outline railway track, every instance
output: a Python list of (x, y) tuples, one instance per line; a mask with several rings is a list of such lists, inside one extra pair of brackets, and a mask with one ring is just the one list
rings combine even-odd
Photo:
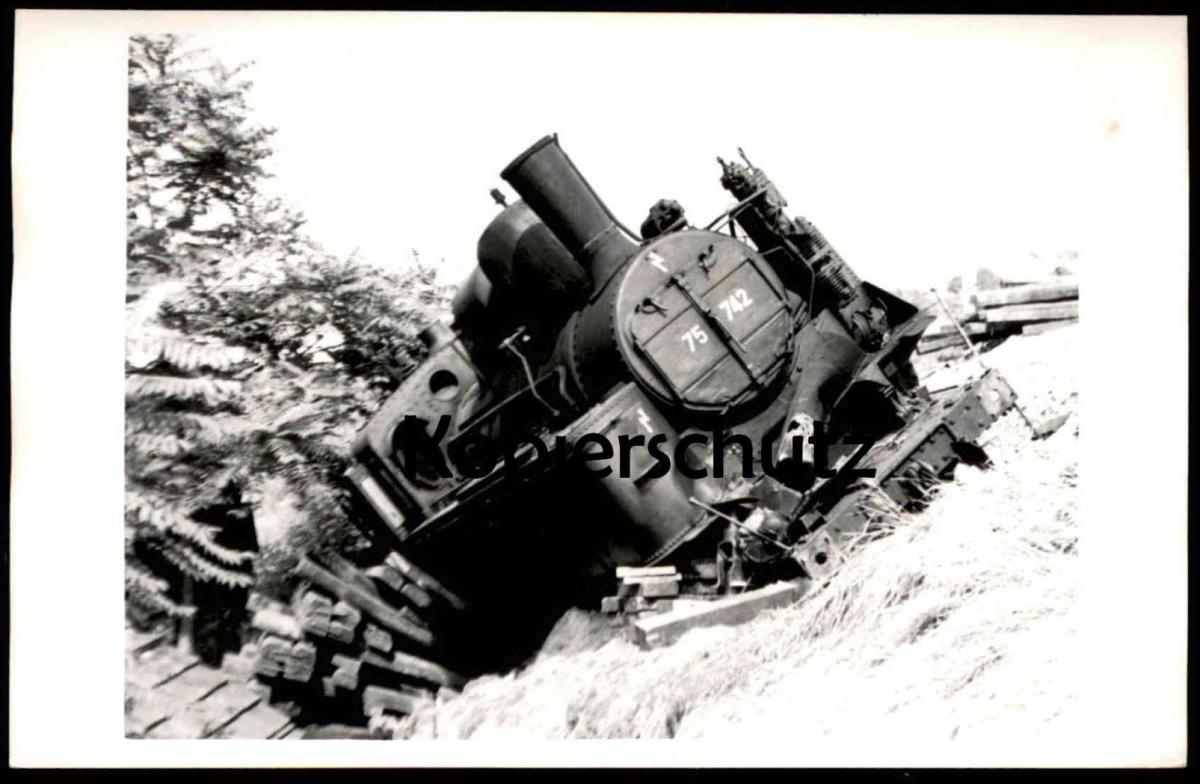
[(276, 739), (304, 736), (287, 714), (269, 704), (265, 689), (255, 681), (253, 657), (249, 651), (225, 657), (220, 668), (208, 667), (196, 656), (177, 648), (166, 633), (144, 632), (126, 629), (126, 687), (125, 724), (126, 736), (132, 738), (190, 739), (207, 738)]

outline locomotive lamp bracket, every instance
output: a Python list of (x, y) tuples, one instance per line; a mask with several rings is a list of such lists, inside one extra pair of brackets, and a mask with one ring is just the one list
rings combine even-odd
[(636, 308), (636, 313), (655, 313), (666, 317), (669, 312), (657, 299), (652, 296), (647, 296)]

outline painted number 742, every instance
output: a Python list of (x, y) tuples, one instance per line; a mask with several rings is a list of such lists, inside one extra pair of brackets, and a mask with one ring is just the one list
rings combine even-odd
[(746, 310), (753, 302), (744, 288), (738, 288), (727, 297), (718, 303), (718, 307), (724, 311), (729, 321), (733, 321), (736, 314)]

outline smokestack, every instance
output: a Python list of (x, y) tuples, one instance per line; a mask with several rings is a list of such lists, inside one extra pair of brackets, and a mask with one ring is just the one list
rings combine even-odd
[(603, 284), (615, 269), (636, 250), (637, 245), (622, 232), (615, 219), (559, 145), (555, 134), (543, 138), (511, 162), (501, 173), (501, 177), (509, 183), (591, 275), (594, 287)]

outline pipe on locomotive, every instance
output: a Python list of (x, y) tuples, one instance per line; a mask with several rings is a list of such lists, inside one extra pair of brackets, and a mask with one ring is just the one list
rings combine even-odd
[(637, 247), (559, 145), (556, 133), (542, 138), (510, 163), (501, 173), (501, 177), (509, 183), (591, 275), (593, 287), (600, 288)]

